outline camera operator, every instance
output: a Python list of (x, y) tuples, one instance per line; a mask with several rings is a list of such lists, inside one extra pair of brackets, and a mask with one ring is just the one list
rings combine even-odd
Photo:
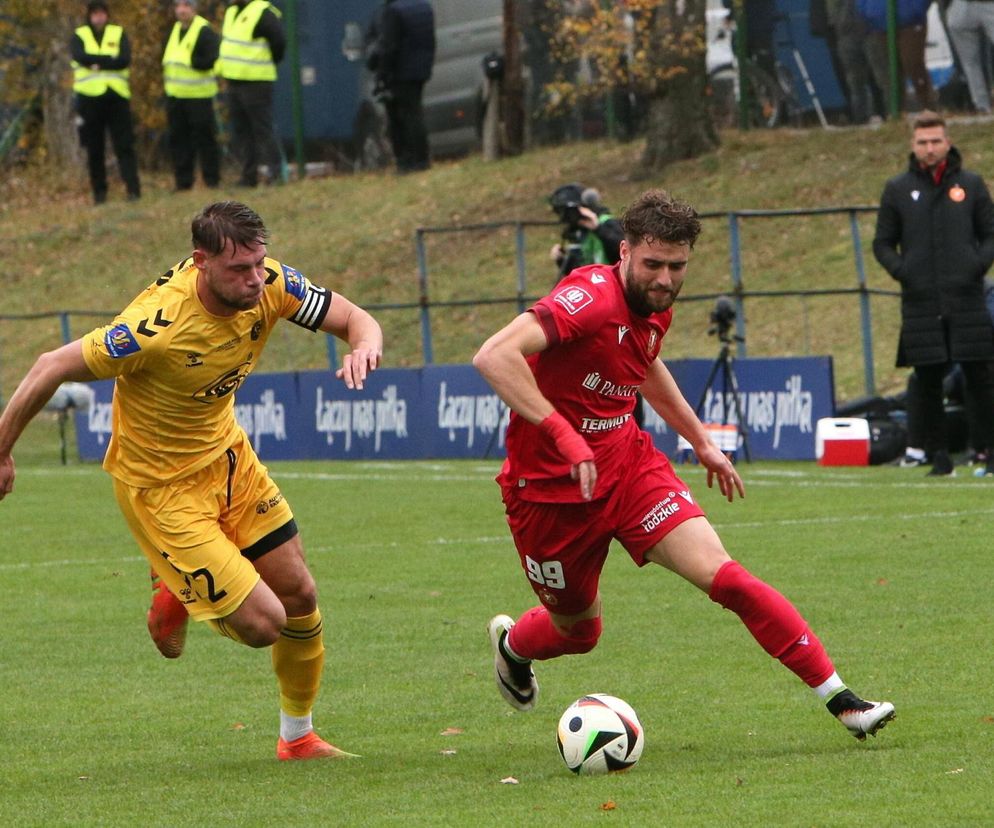
[[(549, 198), (550, 205), (562, 224), (562, 240), (551, 247), (550, 256), (558, 268), (556, 283), (576, 268), (596, 264), (613, 265), (621, 259), (620, 246), (625, 234), (620, 221), (613, 217), (601, 201), (599, 192), (595, 189), (586, 187), (579, 183), (570, 183), (557, 188)], [(644, 423), (644, 408), (642, 396), (636, 393), (636, 401), (633, 416), (640, 429)]]
[(620, 259), (620, 244), (624, 236), (623, 230), (620, 223), (601, 202), (598, 191), (578, 183), (571, 183), (559, 187), (549, 198), (550, 204), (563, 226), (561, 242), (551, 247), (550, 256), (557, 266), (557, 281), (577, 267), (595, 264), (605, 264), (612, 265)]

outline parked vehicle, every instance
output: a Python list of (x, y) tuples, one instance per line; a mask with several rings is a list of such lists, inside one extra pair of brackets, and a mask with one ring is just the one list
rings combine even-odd
[[(440, 156), (463, 153), (478, 145), (483, 114), (485, 82), (483, 60), (487, 54), (503, 52), (503, 20), (501, 0), (433, 0), (436, 29), (436, 54), (432, 77), (425, 86), (423, 100), (430, 145), (433, 155)], [(368, 19), (345, 22), (342, 52), (359, 66), (360, 101), (355, 120), (354, 143), (356, 158), (362, 167), (381, 166), (389, 146), (385, 140), (385, 115), (375, 97), (373, 79), (363, 66), (366, 53), (365, 32), (369, 24)]]
[[(365, 67), (365, 33), (382, 0), (295, 0), (302, 112), (295, 121), (288, 59), (281, 66), (277, 83), (276, 116), (279, 133), (287, 145), (292, 143), (299, 123), (305, 143), (323, 148), (329, 145), (356, 167), (375, 168), (391, 163), (389, 143), (385, 136), (385, 114), (374, 94), (374, 80)], [(433, 76), (425, 87), (423, 99), (432, 155), (437, 157), (463, 153), (479, 147), (484, 108), (484, 57), (503, 52), (502, 0), (434, 0), (437, 49)], [(808, 34), (807, 0), (778, 0), (778, 10), (786, 16), (824, 108), (840, 108), (845, 105), (824, 40)], [(727, 11), (722, 0), (707, 0), (707, 67), (711, 76), (730, 76), (734, 65), (730, 32), (724, 21)], [(937, 89), (952, 75), (952, 60), (944, 30), (934, 4), (930, 12), (927, 60)], [(810, 108), (810, 101), (797, 78), (799, 106)], [(783, 65), (793, 66), (794, 60), (789, 51), (781, 55)], [(526, 80), (529, 84), (527, 45), (523, 50)], [(522, 44), (535, 44), (540, 38), (524, 36)]]

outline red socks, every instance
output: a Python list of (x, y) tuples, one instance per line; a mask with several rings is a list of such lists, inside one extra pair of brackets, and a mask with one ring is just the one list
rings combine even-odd
[(526, 611), (512, 628), (507, 638), (507, 645), (512, 652), (523, 659), (545, 660), (566, 654), (575, 654), (588, 652), (595, 646), (602, 630), (602, 622), (600, 617), (582, 620), (573, 625), (568, 636), (563, 636), (555, 627), (547, 610), (542, 605)]
[(714, 577), (709, 595), (711, 600), (736, 613), (763, 649), (782, 663), (810, 687), (818, 687), (834, 673), (834, 667), (823, 646), (793, 605), (778, 591), (752, 575), (736, 561), (729, 561), (722, 566)]
[[(778, 591), (752, 575), (736, 561), (729, 561), (720, 568), (713, 580), (709, 596), (715, 602), (737, 614), (750, 632), (767, 653), (779, 660), (809, 686), (816, 688), (834, 675), (834, 667), (823, 646), (793, 605)], [(602, 623), (600, 617), (579, 621), (565, 637), (554, 626), (546, 608), (539, 606), (526, 611), (512, 628), (506, 642), (511, 652), (523, 659), (544, 660), (571, 653), (584, 653), (594, 648), (601, 633)]]

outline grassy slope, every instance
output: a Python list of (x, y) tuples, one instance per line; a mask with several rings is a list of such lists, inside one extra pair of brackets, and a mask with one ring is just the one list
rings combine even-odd
[[(477, 157), (437, 165), (431, 172), (399, 178), (386, 174), (345, 175), (259, 192), (231, 191), (219, 195), (245, 199), (265, 217), (272, 231), (271, 251), (307, 274), (365, 304), (417, 302), (418, 291), (413, 239), (415, 227), (550, 217), (544, 197), (561, 182), (577, 179), (600, 188), (608, 204), (619, 208), (646, 186), (664, 186), (704, 211), (768, 208), (795, 208), (876, 203), (885, 179), (900, 169), (908, 142), (904, 123), (869, 130), (728, 132), (718, 153), (675, 165), (647, 181), (632, 177), (642, 144), (589, 143), (537, 150), (522, 157), (489, 164)], [(5, 314), (63, 310), (114, 311), (188, 250), (188, 220), (210, 196), (203, 191), (174, 196), (162, 178), (147, 182), (146, 196), (137, 206), (116, 201), (98, 210), (90, 206), (81, 185), (40, 188), (20, 180), (8, 181), (0, 212)], [(744, 282), (750, 290), (856, 286), (847, 218), (755, 219), (743, 226)], [(750, 355), (834, 354), (839, 399), (863, 394), (863, 371), (855, 297), (806, 299), (756, 299), (747, 304)], [(432, 299), (467, 299), (515, 295), (513, 237), (505, 232), (428, 237)], [(480, 305), (434, 312), (436, 362), (466, 362), (485, 334), (514, 314), (514, 305)], [(37, 351), (60, 343), (56, 319), (0, 324), (0, 395), (7, 397)], [(711, 219), (699, 244), (684, 296), (729, 290), (728, 235), (725, 219)], [(717, 343), (706, 335), (708, 303), (685, 303), (666, 345), (669, 356), (713, 357)], [(877, 387), (887, 392), (900, 388), (903, 375), (892, 368), (896, 331), (896, 302), (886, 297), (873, 300)], [(387, 335), (388, 365), (421, 365), (420, 326), (416, 309), (380, 313)], [(326, 363), (323, 344), (284, 327), (273, 339), (263, 369), (319, 368)], [(994, 151), (989, 148), (989, 125), (961, 123), (953, 126), (953, 139), (963, 148), (968, 166), (994, 177)], [(528, 295), (544, 292), (551, 279), (547, 253), (555, 228), (534, 228), (527, 233)], [(895, 285), (876, 265), (869, 250), (873, 215), (860, 220), (870, 286), (891, 289)], [(98, 318), (73, 317), (73, 336), (84, 333)]]

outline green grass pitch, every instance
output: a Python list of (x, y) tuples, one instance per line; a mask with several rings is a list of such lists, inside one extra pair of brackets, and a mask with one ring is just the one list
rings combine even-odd
[[(921, 470), (821, 468), (813, 464), (743, 463), (747, 500), (730, 505), (708, 490), (698, 467), (681, 467), (733, 556), (791, 597), (825, 643), (844, 679), (861, 695), (894, 701), (899, 717), (876, 738), (857, 744), (795, 677), (760, 651), (736, 618), (658, 566), (637, 570), (619, 547), (611, 554), (602, 580), (605, 631), (594, 652), (536, 665), (542, 692), (536, 711), (517, 715), (496, 694), (485, 626), (496, 611), (517, 615), (533, 603), (503, 520), (493, 462), (273, 463), (272, 470), (296, 512), (326, 621), (326, 681), (314, 715), (320, 734), (363, 758), (339, 762), (277, 763), (277, 698), (267, 653), (238, 647), (197, 624), (179, 661), (162, 660), (147, 637), (144, 620), (149, 595), (147, 569), (116, 510), (108, 477), (96, 467), (29, 460), (20, 466), (15, 493), (0, 505), (0, 602), (4, 627), (0, 643), (0, 823), (6, 826), (573, 826), (881, 826), (990, 824), (994, 726), (989, 633), (994, 484), (967, 476), (930, 481)], [(644, 757), (630, 773), (600, 778), (574, 777), (555, 750), (555, 726), (564, 707), (587, 691), (613, 693), (635, 706), (648, 732)]]

